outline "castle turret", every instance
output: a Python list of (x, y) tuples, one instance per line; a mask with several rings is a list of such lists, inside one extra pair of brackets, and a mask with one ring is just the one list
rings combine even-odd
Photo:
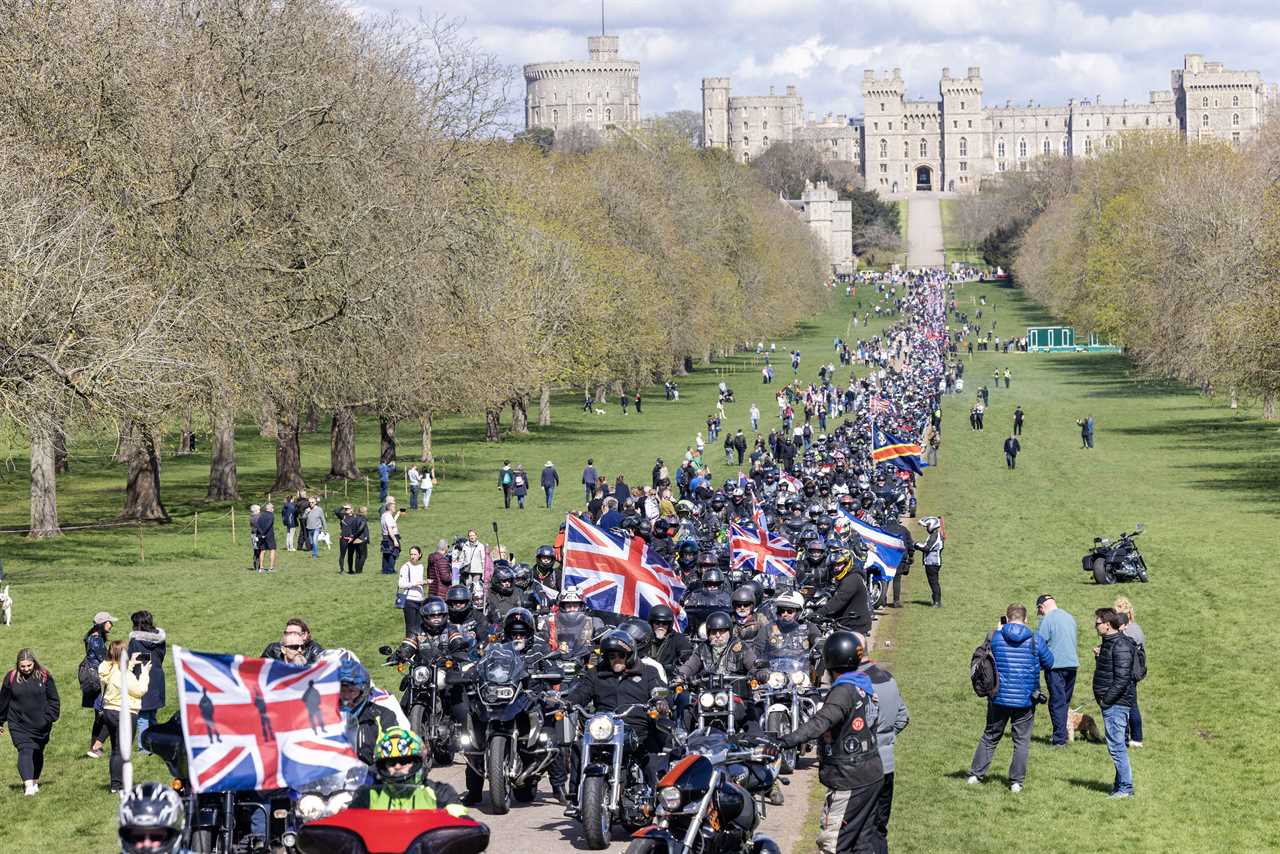
[(702, 79), (703, 133), (703, 146), (709, 148), (729, 148), (728, 112), (728, 103), (730, 95), (730, 77), (712, 77)]

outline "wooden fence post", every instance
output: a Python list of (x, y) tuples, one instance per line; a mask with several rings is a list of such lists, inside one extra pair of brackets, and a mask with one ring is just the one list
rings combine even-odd
[(145, 556), (142, 523), (140, 519), (137, 524), (138, 539), (139, 557), (139, 562), (145, 562)]
[(236, 533), (235, 518), (235, 509), (233, 505), (230, 511), (231, 526), (231, 530), (233, 545), (238, 544)]
[(199, 515), (197, 511), (194, 515), (193, 528), (193, 554), (198, 553), (198, 527)]

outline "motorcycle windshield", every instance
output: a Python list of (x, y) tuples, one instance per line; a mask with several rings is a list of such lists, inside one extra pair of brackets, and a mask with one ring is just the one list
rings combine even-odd
[[(807, 673), (809, 669), (809, 659), (807, 654), (798, 652), (792, 653), (786, 652), (771, 656), (769, 660), (769, 670), (786, 674), (797, 672)], [(799, 634), (795, 632), (791, 634)]]
[(707, 759), (714, 765), (722, 764), (731, 747), (731, 743), (725, 733), (719, 729), (711, 728), (693, 732), (687, 738), (685, 744), (686, 749), (690, 755), (697, 754)]
[(478, 664), (480, 678), (487, 683), (496, 685), (517, 684), (523, 681), (529, 672), (522, 656), (512, 648), (503, 643), (490, 648)]

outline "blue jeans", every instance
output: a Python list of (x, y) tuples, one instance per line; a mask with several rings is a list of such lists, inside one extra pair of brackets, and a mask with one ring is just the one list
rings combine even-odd
[(545, 487), (546, 506), (549, 510), (552, 507), (554, 491), (555, 487)]
[(313, 558), (318, 558), (318, 533), (320, 533), (321, 529), (312, 529), (309, 531), (311, 543), (311, 547)]
[(1134, 792), (1132, 774), (1127, 751), (1127, 728), (1129, 716), (1129, 706), (1116, 704), (1102, 708), (1108, 751), (1116, 767), (1115, 781), (1113, 791), (1131, 794)]
[(139, 712), (136, 722), (137, 730), (135, 740), (136, 750), (140, 752), (144, 752), (141, 742), (142, 735), (149, 727), (155, 723), (157, 714), (157, 710), (144, 710)]
[(385, 505), (389, 492), (389, 481), (384, 480), (380, 480), (379, 485), (379, 492), (380, 496), (379, 503)]
[(1137, 698), (1137, 684), (1134, 687), (1134, 698), (1133, 702), (1129, 707), (1129, 717), (1128, 721), (1129, 733), (1129, 737), (1132, 741), (1143, 742), (1143, 726)]
[(410, 500), (409, 505), (409, 509), (414, 510), (418, 509), (418, 487), (410, 484), (409, 489), (409, 496)]
[(1045, 681), (1049, 696), (1048, 709), (1052, 724), (1051, 745), (1065, 745), (1067, 741), (1067, 714), (1071, 701), (1077, 674), (1077, 668), (1057, 668), (1045, 671)]

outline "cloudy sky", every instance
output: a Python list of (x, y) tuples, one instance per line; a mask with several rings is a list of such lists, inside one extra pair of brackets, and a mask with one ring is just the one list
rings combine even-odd
[[(647, 115), (678, 109), (700, 110), (700, 81), (703, 76), (731, 76), (734, 94), (765, 94), (770, 86), (797, 85), (810, 113), (863, 113), (859, 87), (863, 68), (901, 68), (911, 97), (936, 97), (939, 74), (944, 65), (960, 76), (970, 64), (982, 67), (986, 103), (1065, 103), (1066, 99), (1101, 96), (1105, 102), (1146, 99), (1150, 89), (1168, 89), (1170, 68), (1181, 67), (1183, 54), (1196, 51), (1233, 69), (1258, 69), (1269, 82), (1280, 81), (1280, 2), (1265, 0), (1224, 2), (1077, 0), (663, 0), (605, 0), (606, 30), (620, 36), (623, 57), (641, 61), (642, 112)], [(445, 4), (414, 0), (352, 0), (365, 11), (457, 16), (478, 45), (517, 70), (509, 94), (524, 96), (518, 67), (526, 62), (586, 58), (586, 37), (600, 32), (600, 0), (457, 0)]]

